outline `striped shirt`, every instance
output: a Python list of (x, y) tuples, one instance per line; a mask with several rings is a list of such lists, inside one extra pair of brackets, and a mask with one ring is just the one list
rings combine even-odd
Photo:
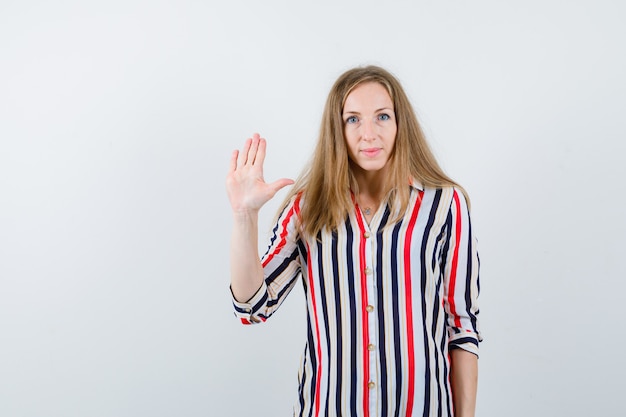
[(465, 198), (456, 188), (426, 188), (413, 183), (406, 213), (399, 221), (392, 223), (389, 207), (383, 203), (367, 225), (358, 204), (338, 230), (322, 230), (317, 239), (303, 238), (297, 231), (297, 220), (301, 202), (299, 197), (294, 198), (280, 214), (267, 251), (261, 260), (264, 270), (264, 282), (256, 294), (245, 304), (234, 300), (235, 314), (246, 324), (263, 322), (275, 312), (300, 278), (304, 286), (307, 308), (307, 340), (299, 371), (299, 396), (293, 412), (298, 416), (453, 416), (448, 349), (459, 348), (477, 354), (480, 337), (478, 322), (479, 260)]

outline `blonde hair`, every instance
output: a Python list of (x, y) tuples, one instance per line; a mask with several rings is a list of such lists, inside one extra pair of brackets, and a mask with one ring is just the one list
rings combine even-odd
[(357, 184), (352, 174), (346, 142), (344, 135), (343, 108), (347, 96), (358, 86), (364, 83), (376, 82), (385, 87), (393, 102), (397, 127), (397, 132), (394, 149), (388, 163), (391, 167), (387, 185), (390, 192), (389, 203), (397, 221), (406, 210), (409, 200), (409, 181), (414, 178), (424, 186), (436, 187), (456, 186), (465, 194), (464, 190), (444, 173), (437, 162), (427, 142), (411, 105), (400, 83), (391, 73), (377, 66), (367, 66), (350, 69), (341, 75), (330, 90), (323, 113), (318, 141), (311, 161), (297, 180), (286, 199), (287, 201), (297, 195), (302, 195), (303, 204), (300, 211), (300, 224), (301, 232), (309, 236), (316, 236), (325, 227), (334, 229), (343, 222), (348, 214), (354, 207), (350, 191), (358, 195)]

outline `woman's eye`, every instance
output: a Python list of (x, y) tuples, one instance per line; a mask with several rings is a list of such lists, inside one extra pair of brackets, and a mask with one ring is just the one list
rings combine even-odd
[(355, 116), (351, 116), (346, 119), (346, 123), (350, 124), (355, 123), (358, 121), (357, 117)]
[(386, 121), (390, 119), (390, 116), (387, 114), (383, 113), (378, 116), (379, 120)]

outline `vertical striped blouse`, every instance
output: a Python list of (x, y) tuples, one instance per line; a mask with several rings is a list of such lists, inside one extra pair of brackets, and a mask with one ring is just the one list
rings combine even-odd
[(477, 354), (480, 337), (478, 323), (479, 261), (465, 198), (456, 188), (425, 188), (418, 184), (412, 184), (408, 209), (399, 221), (392, 223), (388, 206), (383, 204), (367, 225), (358, 204), (338, 230), (323, 230), (316, 239), (304, 239), (296, 230), (301, 201), (295, 197), (281, 214), (273, 231), (268, 250), (262, 258), (265, 280), (257, 293), (246, 304), (233, 300), (236, 314), (244, 324), (262, 323), (275, 312), (300, 278), (304, 286), (307, 306), (307, 340), (299, 371), (299, 395), (293, 411), (296, 416), (453, 416), (448, 349), (459, 348)]

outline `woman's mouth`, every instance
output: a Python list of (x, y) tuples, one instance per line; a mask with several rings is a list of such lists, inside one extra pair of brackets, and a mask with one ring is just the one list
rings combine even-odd
[(378, 155), (381, 151), (383, 149), (379, 148), (369, 148), (365, 149), (362, 149), (361, 151), (365, 156), (370, 157), (374, 157)]

